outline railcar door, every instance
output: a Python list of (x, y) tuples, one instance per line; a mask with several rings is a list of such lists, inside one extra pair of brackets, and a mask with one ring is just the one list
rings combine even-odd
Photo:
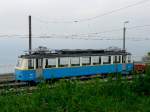
[(43, 59), (36, 59), (36, 79), (38, 80), (42, 80), (43, 78)]

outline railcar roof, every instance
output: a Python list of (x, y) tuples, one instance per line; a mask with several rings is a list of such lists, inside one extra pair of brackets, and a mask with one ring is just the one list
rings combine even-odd
[[(99, 56), (114, 55), (123, 55), (124, 53), (124, 51), (120, 50), (115, 50), (117, 51), (113, 50), (105, 50), (99, 49), (101, 50), (97, 49), (64, 49), (60, 50), (57, 50), (54, 52), (49, 51), (49, 52), (40, 51), (31, 53), (30, 55), (28, 54), (22, 55), (18, 57), (21, 58), (25, 58), (29, 59), (34, 58), (48, 58), (63, 57), (72, 57), (87, 56)], [(126, 55), (130, 55), (130, 53), (126, 52), (125, 53)]]

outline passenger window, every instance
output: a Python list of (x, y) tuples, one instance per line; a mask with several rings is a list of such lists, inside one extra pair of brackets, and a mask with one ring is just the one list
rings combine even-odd
[(103, 64), (110, 64), (111, 62), (111, 56), (103, 56)]
[(130, 63), (131, 63), (131, 55), (128, 55), (127, 62)]
[(91, 57), (82, 57), (82, 63), (83, 67), (85, 65), (90, 65), (91, 59)]
[(70, 59), (71, 63), (70, 61), (71, 65), (72, 66), (80, 66), (80, 58), (78, 57), (71, 57)]
[(126, 63), (127, 57), (127, 56), (122, 55), (122, 63)]
[(120, 63), (121, 59), (121, 56), (113, 56), (113, 63)]
[(121, 60), (121, 56), (117, 56), (117, 63), (120, 63)]
[(59, 67), (68, 67), (69, 59), (68, 57), (61, 57), (63, 58), (59, 58)]
[(99, 65), (101, 62), (101, 60), (99, 56), (93, 56), (92, 59), (93, 65)]
[(50, 59), (46, 59), (46, 64), (45, 68), (51, 68), (56, 67), (56, 58), (52, 58)]
[(28, 69), (34, 69), (34, 60), (32, 59), (28, 59)]
[(36, 59), (36, 68), (43, 68), (43, 59)]

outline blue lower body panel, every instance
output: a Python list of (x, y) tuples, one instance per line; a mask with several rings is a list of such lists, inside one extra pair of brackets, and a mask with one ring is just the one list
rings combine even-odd
[[(113, 65), (108, 65), (92, 66), (84, 66), (80, 67), (64, 68), (60, 68), (44, 69), (43, 71), (44, 79), (59, 78), (69, 77), (76, 76), (84, 76), (88, 75), (103, 74), (115, 73), (117, 72), (121, 73), (122, 71), (122, 64), (111, 64)], [(133, 70), (133, 64), (126, 64), (126, 71), (129, 72)]]
[(36, 79), (36, 71), (34, 70), (16, 70), (18, 69), (15, 70), (16, 80), (25, 81), (35, 81)]
[[(77, 67), (61, 68), (57, 68), (43, 69), (43, 78), (46, 79), (63, 78), (65, 77), (80, 76), (92, 75), (99, 74), (104, 74), (117, 73), (115, 72), (121, 73), (122, 71), (122, 64), (109, 64), (111, 65), (107, 65), (91, 66), (85, 66)], [(36, 70), (15, 70), (16, 78), (16, 80), (27, 81), (36, 81)], [(126, 71), (129, 72), (133, 70), (133, 64), (126, 64)]]

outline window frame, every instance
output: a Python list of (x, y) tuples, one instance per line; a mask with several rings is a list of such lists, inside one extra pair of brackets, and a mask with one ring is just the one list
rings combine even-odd
[[(59, 57), (58, 60), (58, 67), (68, 67), (69, 65), (69, 57)], [(68, 59), (68, 63), (63, 65), (64, 64), (60, 64), (61, 58), (64, 59), (62, 58), (67, 58)]]
[[(101, 56), (91, 56), (92, 64), (93, 65), (100, 65), (101, 63)], [(93, 59), (96, 57), (98, 57), (98, 62), (94, 62)]]
[[(80, 66), (80, 57), (70, 57), (70, 66), (72, 67), (76, 67)], [(72, 64), (72, 59), (74, 58), (78, 58), (78, 63), (76, 63)]]
[[(103, 56), (103, 64), (111, 64), (111, 55), (105, 55), (107, 56)], [(108, 58), (107, 62), (104, 62), (104, 58), (107, 57), (108, 57)]]
[[(91, 56), (82, 56), (82, 66), (90, 66), (91, 64)], [(89, 62), (87, 63), (84, 62), (83, 64), (83, 59), (85, 58), (89, 58)]]

